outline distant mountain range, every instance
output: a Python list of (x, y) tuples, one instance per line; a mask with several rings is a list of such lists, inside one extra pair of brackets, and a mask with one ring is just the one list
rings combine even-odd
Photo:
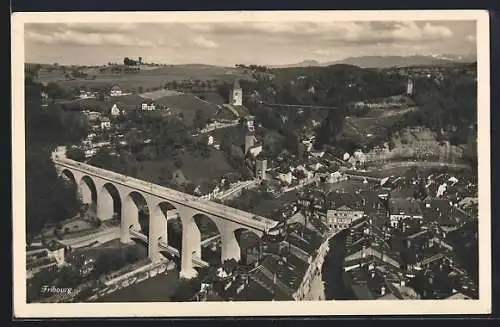
[(320, 67), (338, 64), (345, 64), (354, 65), (363, 68), (385, 68), (397, 66), (399, 67), (418, 66), (434, 66), (458, 63), (467, 63), (476, 61), (475, 56), (467, 56), (445, 55), (439, 55), (425, 56), (421, 55), (403, 56), (369, 56), (351, 57), (336, 61), (328, 62), (319, 62), (315, 60), (305, 60), (299, 63), (286, 65), (281, 65), (269, 66), (275, 68), (310, 67)]

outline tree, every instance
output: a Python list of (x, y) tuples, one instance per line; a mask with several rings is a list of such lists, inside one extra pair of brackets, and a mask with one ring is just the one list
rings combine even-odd
[(83, 162), (85, 159), (85, 154), (82, 148), (78, 147), (70, 147), (66, 152), (67, 159), (68, 158), (77, 161)]
[(343, 127), (344, 117), (344, 112), (345, 108), (340, 110), (330, 110), (326, 118), (316, 130), (316, 134), (315, 147), (319, 148), (324, 145), (334, 144), (337, 136), (341, 131)]
[(172, 296), (172, 300), (179, 302), (189, 301), (201, 288), (201, 280), (197, 277), (189, 280), (181, 280), (178, 285), (173, 295)]
[(75, 127), (65, 125), (61, 117), (61, 112), (57, 110), (45, 111), (40, 111), (40, 93), (42, 86), (26, 79), (25, 83), (26, 111), (26, 202), (27, 206), (26, 229), (29, 237), (38, 234), (48, 221), (57, 222), (75, 215), (82, 204), (76, 194), (76, 188), (74, 184), (68, 183), (58, 176), (51, 158), (51, 152), (55, 146), (66, 143), (73, 137), (77, 138), (75, 131), (68, 131)]
[(207, 124), (208, 120), (208, 118), (204, 111), (200, 109), (197, 109), (195, 113), (195, 116), (193, 120), (193, 128), (197, 129), (201, 129), (202, 128)]

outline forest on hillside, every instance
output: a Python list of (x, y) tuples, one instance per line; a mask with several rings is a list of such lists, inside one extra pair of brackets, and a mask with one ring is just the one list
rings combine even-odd
[(73, 143), (79, 141), (87, 132), (87, 126), (79, 119), (72, 115), (67, 115), (61, 110), (46, 111), (41, 108), (40, 96), (43, 86), (34, 82), (28, 76), (25, 80), (25, 100), (26, 106), (25, 111), (26, 133), (26, 229), (28, 242), (35, 235), (40, 232), (47, 222), (56, 223), (77, 214), (81, 206), (80, 200), (76, 196), (76, 189), (57, 175), (56, 170), (51, 159), (51, 153), (57, 145)]
[[(266, 128), (276, 130), (286, 138), (292, 152), (296, 152), (296, 142), (298, 131), (311, 114), (312, 110), (305, 110), (299, 117), (294, 110), (288, 110), (286, 120), (283, 119), (283, 110), (264, 105), (266, 103), (277, 103), (298, 105), (329, 106), (336, 109), (327, 110), (320, 126), (316, 128), (316, 145), (319, 149), (325, 145), (331, 145), (347, 150), (366, 147), (360, 140), (346, 138), (342, 133), (345, 118), (348, 114), (347, 106), (354, 102), (378, 99), (405, 93), (408, 79), (402, 76), (387, 73), (382, 70), (366, 69), (348, 65), (335, 65), (326, 67), (308, 67), (273, 69), (268, 70), (274, 75), (263, 75), (255, 81), (240, 81), (245, 95), (245, 104)], [(411, 98), (418, 110), (408, 112), (369, 144), (370, 148), (389, 140), (393, 134), (407, 127), (419, 126), (429, 128), (438, 134), (440, 141), (447, 140), (454, 145), (467, 145), (467, 149), (472, 149), (469, 154), (474, 156), (476, 146), (475, 142), (477, 114), (477, 83), (474, 77), (452, 67), (446, 73), (446, 78), (440, 82), (427, 78), (414, 78), (415, 92)]]

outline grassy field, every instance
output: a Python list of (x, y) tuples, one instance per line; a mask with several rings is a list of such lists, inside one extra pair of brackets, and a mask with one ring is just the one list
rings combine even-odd
[(182, 112), (184, 122), (189, 126), (191, 125), (195, 116), (197, 110), (201, 110), (205, 113), (207, 117), (214, 117), (218, 110), (217, 105), (209, 102), (203, 101), (197, 97), (191, 94), (181, 94), (177, 95), (167, 96), (155, 100), (156, 105), (166, 106), (171, 109), (173, 113), (177, 114)]
[(131, 91), (136, 90), (141, 86), (144, 90), (153, 88), (162, 87), (169, 81), (198, 80), (202, 81), (211, 80), (217, 80), (231, 83), (236, 79), (251, 79), (250, 75), (239, 69), (214, 66), (204, 65), (176, 65), (174, 66), (160, 67), (156, 69), (141, 71), (137, 73), (109, 74), (109, 73), (89, 72), (89, 76), (95, 75), (95, 79), (88, 79), (82, 78), (71, 80), (67, 80), (62, 71), (58, 70), (50, 73), (42, 70), (39, 74), (39, 78), (40, 82), (55, 82), (64, 87), (77, 87), (84, 85), (89, 88), (94, 87), (101, 87), (107, 85), (118, 84), (122, 89)]

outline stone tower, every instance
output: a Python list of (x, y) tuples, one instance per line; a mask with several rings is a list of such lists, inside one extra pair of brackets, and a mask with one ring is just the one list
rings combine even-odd
[(255, 166), (255, 174), (258, 179), (264, 180), (266, 179), (267, 161), (266, 159), (260, 159), (262, 160), (257, 160)]
[(230, 104), (234, 106), (242, 106), (242, 104), (243, 92), (241, 88), (238, 80), (235, 80), (233, 87), (231, 91), (230, 100)]
[(246, 123), (245, 147), (244, 153), (246, 155), (251, 148), (255, 146), (257, 140), (254, 133), (255, 132), (254, 123), (254, 117), (252, 116), (246, 116), (244, 119)]
[(408, 79), (407, 88), (407, 92), (406, 90), (407, 95), (411, 96), (412, 94), (413, 96), (413, 91), (414, 87), (412, 79), (410, 79), (412, 78)]

